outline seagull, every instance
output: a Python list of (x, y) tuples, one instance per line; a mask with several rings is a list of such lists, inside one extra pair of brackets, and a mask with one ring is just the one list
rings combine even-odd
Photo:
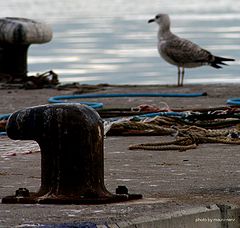
[(228, 65), (223, 61), (235, 61), (234, 59), (215, 56), (208, 51), (202, 48), (196, 44), (188, 40), (179, 37), (171, 32), (170, 27), (170, 18), (168, 14), (157, 14), (154, 18), (149, 20), (148, 23), (156, 22), (159, 26), (158, 37), (158, 50), (160, 55), (163, 59), (169, 63), (177, 66), (178, 70), (178, 86), (183, 86), (184, 74), (184, 68), (190, 68), (199, 67), (204, 65), (208, 65), (218, 69), (223, 67), (219, 65)]

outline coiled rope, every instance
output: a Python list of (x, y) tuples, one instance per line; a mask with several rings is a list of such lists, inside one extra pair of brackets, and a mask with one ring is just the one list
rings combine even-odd
[[(49, 103), (66, 103), (66, 100), (78, 99), (89, 98), (87, 99), (96, 98), (115, 98), (120, 97), (118, 98), (129, 97), (194, 97), (205, 96), (208, 94), (204, 92), (205, 93), (193, 93), (187, 94), (167, 93), (130, 93), (122, 94), (118, 93), (110, 94), (91, 94), (71, 95), (63, 95), (51, 97), (48, 100)], [(143, 115), (142, 118), (145, 117), (149, 117), (161, 115), (166, 116), (181, 116), (185, 114), (178, 112), (160, 112), (158, 113), (151, 113)], [(103, 103), (99, 102), (92, 102), (80, 101), (78, 103), (87, 105), (95, 109), (99, 109), (103, 107)], [(4, 114), (0, 115), (0, 121), (5, 121), (9, 118), (10, 114)], [(5, 131), (1, 131), (3, 132), (0, 132), (0, 136), (2, 135), (6, 135)]]

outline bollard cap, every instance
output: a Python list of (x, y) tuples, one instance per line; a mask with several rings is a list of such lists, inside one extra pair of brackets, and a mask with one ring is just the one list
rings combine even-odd
[(27, 45), (32, 44), (37, 44), (49, 42), (52, 38), (52, 30), (50, 26), (45, 23), (36, 21), (30, 19), (22, 18), (11, 17), (8, 17), (4, 18), (0, 18), (0, 44), (23, 44)]

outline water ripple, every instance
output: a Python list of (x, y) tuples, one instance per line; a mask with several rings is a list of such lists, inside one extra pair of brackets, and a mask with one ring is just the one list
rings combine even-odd
[[(100, 1), (94, 0), (74, 0), (64, 1), (52, 0), (49, 4), (49, 0), (42, 0), (40, 5), (39, 0), (9, 0), (0, 2), (1, 10), (0, 15), (3, 17), (7, 16), (24, 17), (46, 21), (52, 26), (54, 33), (53, 41), (43, 45), (32, 45), (29, 51), (29, 74), (45, 71), (51, 69), (60, 75), (61, 82), (70, 82), (77, 81), (83, 83), (127, 83), (131, 84), (142, 83), (176, 84), (176, 68), (163, 61), (159, 56), (156, 45), (157, 25), (147, 23), (148, 19), (152, 18), (158, 11), (171, 13), (172, 22), (172, 30), (180, 36), (191, 40), (217, 55), (240, 59), (239, 45), (240, 31), (240, 2), (232, 0), (219, 0), (217, 4), (213, 1), (205, 0), (177, 0), (173, 2), (168, 0), (152, 0), (151, 3), (138, 0), (130, 1), (126, 0), (118, 1), (104, 0)], [(212, 82), (239, 82), (239, 76), (238, 72), (239, 60), (224, 68), (220, 71), (207, 67), (186, 71), (186, 83), (208, 83), (210, 77)]]

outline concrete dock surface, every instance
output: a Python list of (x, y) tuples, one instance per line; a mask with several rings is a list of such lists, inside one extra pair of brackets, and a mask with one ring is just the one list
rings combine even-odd
[[(61, 205), (31, 204), (0, 204), (0, 227), (132, 227), (240, 227), (240, 170), (239, 166), (240, 156), (240, 145), (216, 144), (201, 144), (195, 149), (180, 152), (176, 150), (160, 151), (128, 150), (128, 145), (133, 144), (155, 142), (172, 139), (172, 136), (107, 136), (104, 142), (104, 166), (105, 186), (113, 194), (118, 186), (126, 186), (130, 193), (138, 193), (143, 195), (143, 199), (111, 204), (93, 205)], [(239, 84), (216, 84), (214, 85), (187, 85), (183, 87), (169, 86), (103, 86), (95, 93), (187, 93), (206, 92), (207, 96), (191, 98), (164, 98), (160, 97), (126, 98), (116, 98), (93, 99), (90, 101), (99, 101), (104, 103), (104, 107), (135, 107), (141, 104), (150, 104), (159, 105), (161, 101), (167, 103), (170, 108), (188, 109), (226, 106), (227, 99), (239, 96)], [(38, 145), (31, 141), (14, 141), (5, 136), (0, 138), (0, 198), (10, 195), (14, 195), (17, 188), (26, 188), (33, 192), (38, 192), (41, 180), (41, 156)], [(59, 90), (53, 89), (31, 90), (7, 89), (0, 91), (0, 109), (2, 114), (11, 113), (20, 109), (37, 105), (46, 104), (49, 97), (57, 95), (72, 94), (74, 89)]]

